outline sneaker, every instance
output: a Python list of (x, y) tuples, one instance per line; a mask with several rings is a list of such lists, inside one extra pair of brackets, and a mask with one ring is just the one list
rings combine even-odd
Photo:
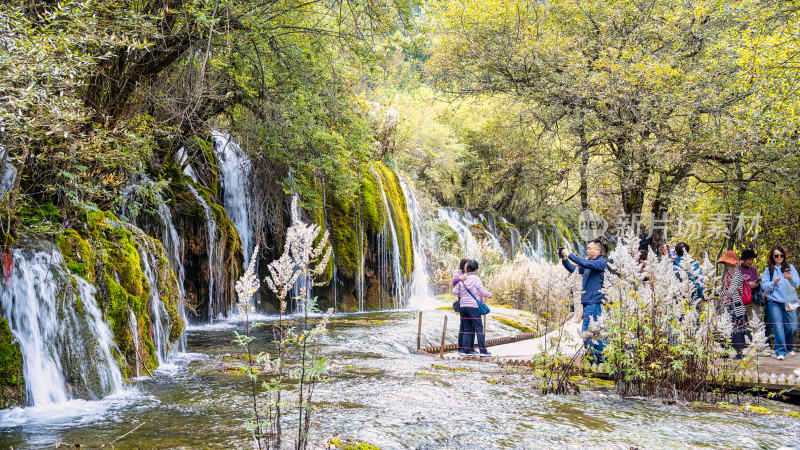
[(775, 358), (778, 360), (783, 360), (785, 359), (784, 355), (779, 355)]
[(479, 357), (480, 356), (482, 358), (487, 358), (492, 357), (491, 353), (487, 352), (485, 353), (480, 353)]
[(472, 352), (460, 351), (458, 352), (459, 356), (471, 356), (475, 354)]
[(737, 353), (732, 359), (739, 360), (743, 359), (744, 355), (740, 353)]
[(795, 351), (790, 351), (789, 354), (789, 356), (794, 356), (796, 355)]

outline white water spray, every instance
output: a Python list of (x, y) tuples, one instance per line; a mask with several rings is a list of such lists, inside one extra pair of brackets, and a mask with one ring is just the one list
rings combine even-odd
[(123, 380), (112, 351), (115, 347), (112, 334), (97, 305), (94, 287), (81, 278), (67, 273), (62, 266), (63, 259), (56, 246), (49, 244), (47, 250), (17, 249), (13, 251), (14, 269), (8, 283), (0, 289), (2, 305), (12, 333), (19, 343), (22, 351), (27, 404), (31, 406), (48, 406), (63, 403), (74, 397), (99, 398), (122, 390)]

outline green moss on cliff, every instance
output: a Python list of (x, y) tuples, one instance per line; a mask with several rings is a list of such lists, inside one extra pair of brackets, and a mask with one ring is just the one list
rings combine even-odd
[(397, 236), (400, 253), (400, 258), (402, 273), (404, 277), (409, 277), (413, 271), (413, 246), (411, 228), (406, 201), (399, 179), (396, 173), (383, 164), (376, 164), (375, 167), (378, 172), (382, 182), (387, 201), (391, 210), (391, 216)]
[(214, 149), (214, 145), (211, 141), (198, 138), (197, 136), (196, 141), (205, 159), (208, 163), (202, 171), (204, 176), (203, 178), (207, 181), (214, 198), (220, 198), (220, 186), (219, 163)]
[(21, 351), (18, 344), (11, 333), (7, 320), (0, 317), (0, 409), (8, 408), (14, 406), (19, 406), (23, 404), (24, 400), (23, 363)]
[(440, 252), (456, 254), (462, 254), (462, 250), (459, 235), (454, 229), (450, 227), (446, 221), (440, 220), (436, 220), (431, 225), (431, 231), (435, 239), (435, 246)]
[(380, 191), (380, 187), (371, 172), (367, 172), (362, 180), (361, 195), (361, 201), (363, 205), (364, 223), (365, 228), (377, 234), (383, 229), (386, 223), (385, 218), (387, 215)]
[[(116, 343), (125, 358), (120, 360), (120, 368), (125, 377), (135, 373), (136, 364), (143, 364), (151, 369), (156, 367), (157, 361), (150, 331), (149, 301), (151, 289), (158, 288), (162, 301), (166, 307), (172, 324), (171, 341), (177, 340), (184, 325), (177, 312), (177, 305), (180, 300), (174, 274), (170, 268), (162, 245), (136, 228), (118, 221), (110, 212), (88, 212), (81, 215), (84, 227), (79, 230), (66, 230), (56, 235), (55, 240), (63, 255), (67, 266), (72, 272), (98, 287), (98, 303), (113, 334)], [(151, 287), (143, 270), (140, 253), (143, 246), (146, 252), (155, 252), (160, 262), (158, 267), (153, 269), (158, 271), (160, 287)], [(130, 330), (133, 325), (138, 331), (140, 353), (136, 354), (136, 344)], [(129, 308), (136, 317), (136, 324), (130, 324)]]
[(357, 276), (360, 262), (360, 256), (359, 247), (360, 243), (358, 219), (359, 212), (351, 200), (346, 200), (333, 195), (328, 195), (328, 218), (331, 228), (330, 240), (333, 247), (337, 267), (343, 276), (353, 279)]

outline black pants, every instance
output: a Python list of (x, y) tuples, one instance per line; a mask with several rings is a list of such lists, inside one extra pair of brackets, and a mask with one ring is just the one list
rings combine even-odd
[(731, 341), (732, 345), (737, 352), (738, 353), (742, 352), (747, 346), (746, 337), (750, 338), (750, 333), (746, 316), (736, 316), (732, 304), (727, 307), (733, 326), (731, 337)]
[(476, 336), (481, 353), (486, 353), (485, 336), (483, 327), (482, 318), (477, 307), (460, 307), (460, 316), (459, 351), (466, 352), (474, 352), (474, 340)]

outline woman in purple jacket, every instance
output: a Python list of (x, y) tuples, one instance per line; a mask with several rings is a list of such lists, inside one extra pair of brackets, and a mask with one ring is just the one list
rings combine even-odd
[(466, 277), (463, 281), (459, 279), (452, 292), (457, 296), (460, 302), (460, 313), (459, 354), (466, 356), (474, 354), (474, 338), (476, 335), (481, 357), (492, 357), (485, 347), (485, 338), (483, 326), (478, 304), (484, 298), (491, 298), (492, 294), (485, 288), (476, 273), (479, 267), (478, 261), (470, 260), (465, 264)]

